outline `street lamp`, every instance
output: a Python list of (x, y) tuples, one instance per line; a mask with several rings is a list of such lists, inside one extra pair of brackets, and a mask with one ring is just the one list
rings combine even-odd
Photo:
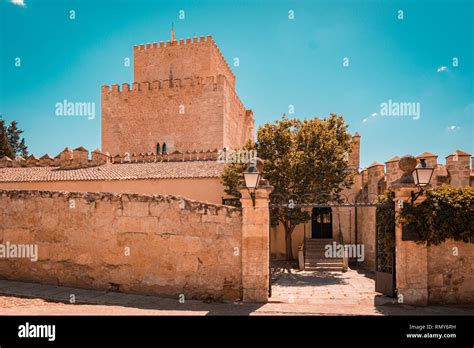
[(254, 208), (255, 206), (255, 192), (259, 184), (261, 178), (261, 174), (257, 169), (255, 164), (254, 163), (250, 163), (249, 167), (243, 172), (245, 181), (245, 184), (250, 193), (250, 194)]
[(420, 191), (416, 193), (412, 192), (411, 194), (412, 202), (414, 202), (419, 196), (423, 194), (425, 188), (430, 184), (434, 169), (433, 167), (427, 165), (425, 158), (420, 158), (420, 162), (415, 168), (412, 173), (415, 185), (420, 188)]

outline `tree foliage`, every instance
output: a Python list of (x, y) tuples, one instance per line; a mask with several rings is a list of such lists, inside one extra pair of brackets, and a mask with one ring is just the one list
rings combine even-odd
[(395, 219), (395, 212), (394, 193), (388, 190), (383, 194), (378, 196), (377, 199), (378, 203), (383, 203), (384, 205), (377, 206), (376, 211), (376, 218), (377, 240), (380, 242), (379, 247), (383, 248), (384, 253), (388, 255), (392, 255), (395, 247), (395, 228), (396, 224)]
[(13, 159), (18, 156), (25, 157), (25, 159), (28, 155), (27, 147), (25, 143), (25, 139), (20, 136), (24, 131), (18, 128), (18, 124), (15, 120), (11, 121), (10, 125), (7, 127), (4, 120), (2, 120), (0, 115), (0, 157), (6, 156)]
[(6, 129), (4, 120), (2, 120), (0, 115), (0, 158), (6, 156), (10, 158), (14, 157), (13, 153), (13, 149), (11, 147), (9, 143)]
[[(247, 148), (254, 146), (257, 151), (258, 157), (264, 160), (262, 175), (274, 188), (270, 198), (271, 203), (276, 204), (303, 203), (321, 203), (340, 200), (340, 194), (343, 189), (351, 186), (353, 177), (352, 173), (349, 169), (348, 156), (351, 150), (351, 136), (347, 131), (347, 125), (342, 117), (334, 114), (322, 119), (315, 118), (307, 120), (289, 119), (283, 114), (283, 118), (272, 123), (268, 123), (258, 129), (256, 144), (246, 144)], [(311, 215), (301, 208), (292, 207), (278, 207), (271, 210), (271, 220), (272, 226), (280, 223), (284, 226), (286, 238), (286, 255), (288, 259), (292, 258), (291, 247), (291, 236), (296, 226), (309, 220)], [(242, 172), (247, 166), (243, 164), (229, 164), (224, 171), (222, 177), (226, 193), (239, 198), (238, 186), (242, 179)]]

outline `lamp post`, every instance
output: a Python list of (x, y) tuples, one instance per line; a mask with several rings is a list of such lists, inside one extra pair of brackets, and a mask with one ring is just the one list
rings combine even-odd
[(421, 158), (419, 164), (415, 168), (412, 173), (415, 185), (420, 189), (417, 193), (411, 192), (412, 203), (416, 201), (417, 198), (423, 194), (425, 188), (430, 184), (434, 169), (433, 167), (427, 165), (425, 158)]
[(250, 193), (250, 194), (254, 208), (255, 206), (255, 192), (259, 184), (261, 178), (261, 174), (257, 169), (255, 164), (254, 163), (250, 163), (249, 167), (243, 172), (245, 181), (245, 184)]

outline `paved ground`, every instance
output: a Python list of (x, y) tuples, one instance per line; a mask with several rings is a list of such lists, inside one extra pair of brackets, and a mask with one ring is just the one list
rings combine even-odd
[[(0, 280), (0, 315), (425, 315), (449, 314), (458, 315), (474, 315), (474, 307), (444, 306), (416, 307), (397, 304), (391, 299), (374, 292), (374, 282), (368, 274), (352, 270), (345, 273), (327, 273), (299, 272), (283, 268), (273, 286), (272, 296), (268, 304), (226, 303), (206, 303), (195, 300), (188, 300), (180, 304), (177, 299), (167, 299), (155, 297), (79, 289)], [(75, 304), (69, 303), (71, 294), (75, 295)]]

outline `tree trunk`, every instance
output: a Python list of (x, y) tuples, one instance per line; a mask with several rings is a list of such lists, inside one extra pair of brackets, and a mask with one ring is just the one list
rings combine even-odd
[(284, 224), (285, 230), (285, 234), (286, 254), (286, 260), (293, 260), (292, 249), (292, 233), (295, 227), (290, 224), (286, 223)]

